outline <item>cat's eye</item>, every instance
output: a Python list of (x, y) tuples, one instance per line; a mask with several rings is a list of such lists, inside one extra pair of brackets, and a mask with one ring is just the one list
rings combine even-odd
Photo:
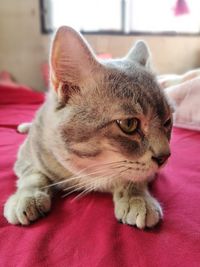
[(121, 120), (117, 120), (116, 122), (119, 127), (124, 133), (129, 134), (133, 134), (136, 129), (137, 129), (139, 124), (139, 120), (135, 118), (131, 118), (129, 119)]
[(171, 118), (169, 118), (164, 122), (163, 126), (166, 128), (169, 128), (171, 126), (172, 122)]

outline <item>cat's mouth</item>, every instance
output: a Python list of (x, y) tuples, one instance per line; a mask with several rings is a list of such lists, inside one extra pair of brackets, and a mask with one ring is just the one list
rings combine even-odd
[(170, 152), (169, 154), (158, 157), (153, 157), (152, 155), (151, 159), (144, 161), (144, 159), (142, 160), (136, 161), (137, 165), (133, 167), (134, 166), (128, 166), (129, 164), (127, 166), (126, 170), (123, 174), (122, 172), (122, 179), (134, 181), (136, 182), (143, 181), (147, 180), (147, 181), (152, 179), (158, 171), (160, 169), (164, 167), (167, 163), (169, 156), (170, 158)]
[(147, 160), (147, 158), (144, 162), (144, 157), (143, 159), (135, 161), (127, 160), (123, 163), (123, 167), (120, 167), (120, 170), (118, 171), (118, 175), (120, 179), (128, 181), (136, 182), (140, 182), (144, 181), (149, 180), (149, 177), (152, 177), (158, 170), (158, 164), (151, 160)]
[(166, 165), (167, 161), (171, 154), (170, 153), (166, 153), (168, 154), (165, 154), (157, 156), (152, 156), (152, 159), (158, 166), (160, 168)]

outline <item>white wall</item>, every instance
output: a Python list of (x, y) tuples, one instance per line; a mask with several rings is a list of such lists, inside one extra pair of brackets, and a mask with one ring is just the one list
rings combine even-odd
[(37, 0), (0, 0), (0, 70), (9, 70), (17, 80), (39, 90), (44, 88), (41, 72), (41, 64), (47, 60), (48, 56), (49, 36), (40, 34), (39, 1)]
[(154, 66), (158, 74), (169, 73), (182, 73), (188, 70), (193, 68), (200, 67), (200, 37), (194, 36), (178, 36), (180, 37), (172, 36), (124, 36), (126, 37), (118, 36), (94, 36), (88, 35), (87, 38), (89, 42), (96, 51), (100, 52), (105, 52), (112, 53), (113, 57), (117, 57), (124, 56), (136, 40), (141, 39), (145, 40), (148, 44), (152, 53), (153, 66)]
[[(41, 65), (48, 60), (49, 47), (51, 36), (41, 34), (40, 27), (39, 0), (0, 0), (0, 71), (5, 70), (10, 71), (19, 82), (26, 84), (38, 90), (44, 90), (44, 85), (41, 72)], [(200, 37), (178, 37), (140, 36), (125, 36), (85, 35), (91, 45), (97, 53), (111, 53), (115, 57), (123, 56), (128, 50), (136, 39), (145, 39), (148, 43), (151, 49), (155, 67), (158, 73), (168, 73), (170, 72), (181, 73), (191, 68), (200, 67)]]

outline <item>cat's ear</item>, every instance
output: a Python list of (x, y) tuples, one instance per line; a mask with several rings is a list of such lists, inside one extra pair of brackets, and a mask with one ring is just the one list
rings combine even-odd
[(137, 41), (133, 48), (130, 50), (126, 57), (127, 59), (138, 63), (143, 66), (148, 68), (150, 63), (150, 51), (147, 44), (143, 41), (139, 40), (141, 41)]
[(86, 42), (81, 35), (71, 28), (66, 26), (61, 26), (58, 30), (55, 35), (52, 46), (50, 58), (50, 71), (51, 81), (55, 90), (59, 95), (63, 93), (58, 91), (61, 90), (63, 86), (65, 90), (65, 94), (70, 94), (73, 89), (77, 90), (78, 87), (85, 83), (86, 80), (91, 79), (94, 73), (98, 68), (100, 64), (96, 59), (92, 51)]

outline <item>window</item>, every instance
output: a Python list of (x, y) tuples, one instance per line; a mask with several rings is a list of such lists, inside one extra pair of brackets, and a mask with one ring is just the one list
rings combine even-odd
[(162, 32), (194, 32), (198, 33), (200, 29), (200, 18), (199, 14), (200, 6), (200, 1), (196, 0), (179, 0), (181, 1), (173, 0), (133, 0), (129, 1), (130, 5), (130, 12), (129, 27), (130, 31), (139, 31)]
[(61, 25), (69, 25), (82, 32), (127, 33), (164, 33), (200, 33), (200, 17), (199, 13), (200, 7), (200, 1), (196, 0), (40, 0), (41, 10), (42, 26), (43, 32), (49, 32)]
[(121, 13), (121, 0), (101, 0), (97, 1), (93, 0), (73, 0), (69, 1), (63, 0), (52, 1), (53, 20), (53, 24), (56, 28), (61, 25), (70, 25), (78, 30), (87, 31), (95, 31), (108, 30), (117, 31), (121, 30), (120, 11)]

